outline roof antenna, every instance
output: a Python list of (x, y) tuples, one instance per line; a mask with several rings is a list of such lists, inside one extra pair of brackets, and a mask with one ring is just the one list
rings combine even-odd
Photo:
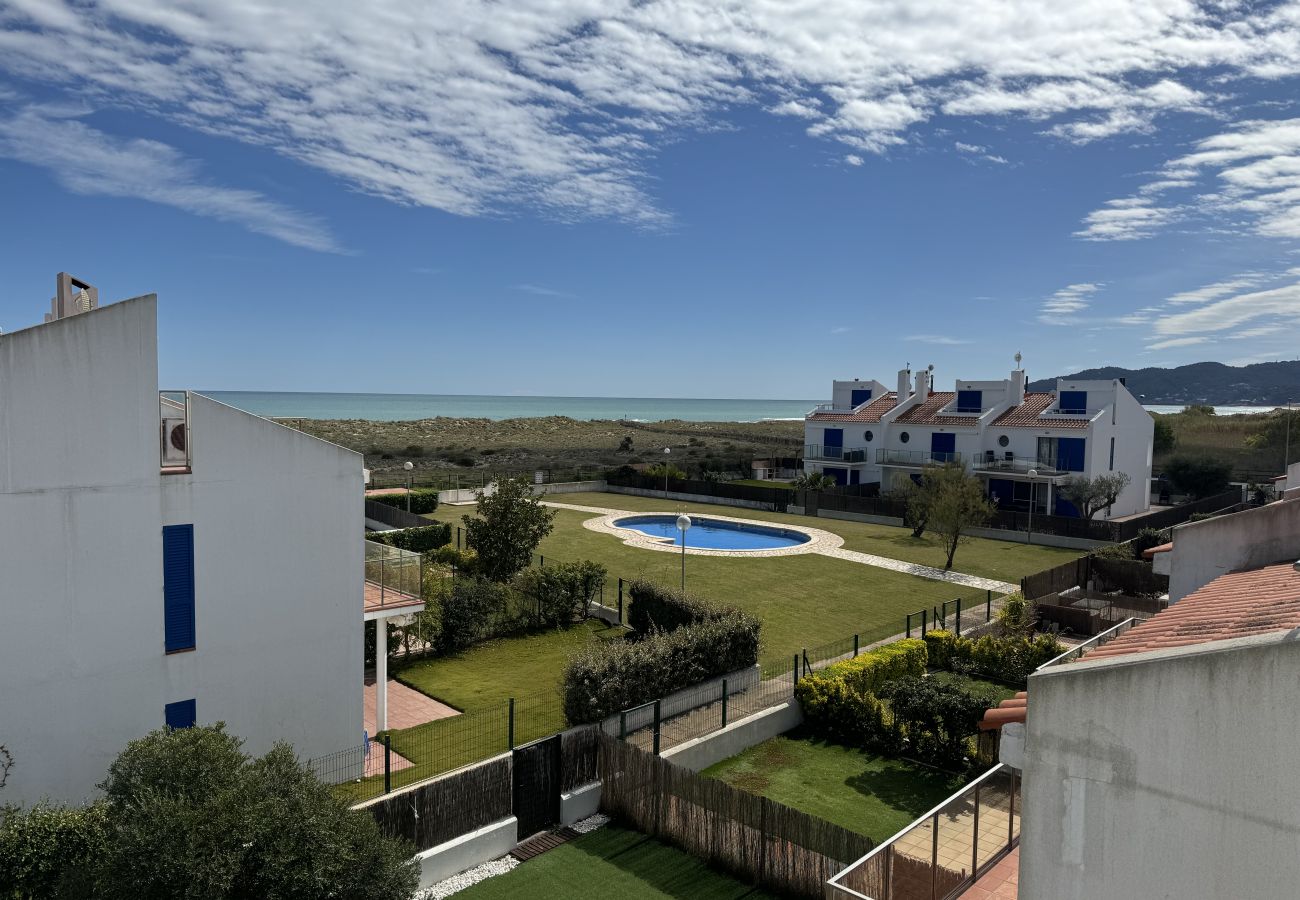
[(1021, 368), (1022, 355), (1018, 350), (1014, 357), (1017, 369)]

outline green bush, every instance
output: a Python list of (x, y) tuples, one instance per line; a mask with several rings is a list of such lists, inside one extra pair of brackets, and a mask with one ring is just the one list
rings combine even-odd
[(416, 553), (426, 553), (446, 546), (451, 541), (451, 526), (446, 523), (438, 523), (427, 526), (388, 531), (370, 532), (366, 534), (366, 539)]
[(459, 573), (472, 576), (478, 574), (479, 568), (479, 562), (477, 553), (469, 549), (460, 549), (450, 546), (442, 546), (431, 553), (429, 558), (435, 563), (453, 568)]
[(671, 631), (683, 626), (724, 617), (738, 611), (734, 608), (719, 605), (709, 601), (647, 580), (637, 580), (632, 583), (629, 590), (631, 606), (627, 623), (637, 632), (647, 634), (654, 630)]
[(962, 637), (940, 629), (927, 632), (924, 639), (932, 669), (960, 670), (1012, 684), (1022, 684), (1035, 669), (1064, 651), (1064, 647), (1051, 635), (1036, 635), (1032, 637), (1002, 637), (987, 635), (974, 639)]
[(1178, 491), (1197, 499), (1214, 495), (1228, 490), (1232, 469), (1230, 463), (1216, 459), (1197, 457), (1180, 456), (1169, 460), (1164, 466), (1164, 474)]
[(498, 628), (509, 603), (509, 589), (502, 585), (475, 577), (461, 577), (454, 579), (449, 591), (440, 599), (440, 645), (444, 651), (463, 650), (493, 635)]
[[(409, 512), (422, 515), (434, 512), (438, 506), (438, 497), (439, 491), (435, 488), (413, 488), (410, 492), (410, 499)], [(403, 510), (407, 509), (407, 494), (403, 492), (392, 493), (372, 494), (367, 495), (367, 499)]]
[(1132, 552), (1129, 558), (1141, 559), (1144, 551), (1162, 544), (1168, 540), (1169, 530), (1143, 528), (1129, 544)]
[(513, 584), (514, 588), (531, 601), (535, 609), (536, 627), (563, 627), (585, 618), (591, 603), (597, 601), (608, 573), (604, 566), (592, 561), (579, 561), (527, 569), (517, 575)]
[(813, 732), (828, 739), (854, 746), (864, 746), (880, 752), (896, 752), (902, 736), (890, 712), (877, 695), (890, 682), (904, 678), (918, 678), (925, 674), (928, 657), (927, 642), (917, 639), (905, 639), (861, 654), (849, 660), (840, 662), (800, 679), (794, 692), (802, 707), (806, 723)]
[(906, 677), (892, 681), (881, 688), (880, 697), (888, 703), (894, 729), (906, 738), (905, 752), (917, 759), (942, 768), (964, 770), (969, 764), (970, 738), (976, 734), (982, 714), (995, 703), (990, 699), (978, 697), (955, 685), (941, 682), (931, 678)]
[(920, 677), (927, 669), (927, 648), (925, 642), (919, 639), (904, 639), (860, 654), (856, 657), (835, 664), (810, 677), (828, 676), (834, 678), (843, 678), (849, 686), (862, 693), (878, 693), (879, 688), (891, 680), (907, 676)]
[(701, 682), (756, 663), (759, 646), (759, 622), (753, 617), (735, 612), (707, 621), (688, 625), (671, 632), (654, 632), (635, 642), (602, 642), (586, 646), (570, 659), (563, 677), (564, 711), (570, 725), (590, 723)]
[(103, 856), (106, 839), (106, 807), (101, 802), (87, 807), (36, 806), (26, 809), (10, 807), (0, 808), (0, 898), (78, 898), (93, 896), (91, 884), (93, 864)]

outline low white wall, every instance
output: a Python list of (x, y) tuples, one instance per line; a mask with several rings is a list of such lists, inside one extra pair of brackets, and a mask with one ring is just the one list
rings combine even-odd
[(847, 512), (832, 510), (818, 510), (817, 517), (832, 519), (902, 527), (904, 523), (901, 518)]
[(588, 616), (600, 619), (610, 624), (616, 625), (622, 624), (619, 620), (619, 609), (608, 607), (602, 605), (593, 603), (589, 607), (587, 611)]
[[(689, 687), (660, 699), (661, 720), (717, 701), (721, 698), (722, 682), (727, 680), (727, 692), (729, 696), (748, 690), (760, 681), (761, 668), (756, 665)], [(653, 726), (654, 710), (652, 703), (627, 714), (625, 725), (628, 733), (643, 728)], [(619, 714), (607, 718), (604, 726), (607, 733), (617, 733), (620, 725)]]
[(573, 824), (598, 813), (601, 796), (601, 782), (596, 781), (561, 794), (560, 813), (560, 824), (566, 826)]
[(697, 772), (796, 727), (804, 721), (800, 704), (793, 698), (785, 703), (730, 723), (727, 727), (679, 745), (661, 754), (663, 758), (675, 764)]
[(1173, 532), (1174, 548), (1168, 553), (1171, 576), (1169, 596), (1172, 604), (1225, 573), (1300, 558), (1300, 500), (1287, 500), (1240, 512), (1177, 526)]
[(972, 536), (1010, 542), (1027, 543), (1071, 549), (1086, 550), (1110, 545), (1111, 542), (1034, 532), (1031, 541), (1027, 533), (1000, 529), (974, 528), (966, 532)]
[(666, 494), (662, 491), (614, 485), (609, 485), (603, 489), (611, 493), (627, 494), (651, 498), (716, 505), (772, 511), (772, 504), (754, 501), (693, 494), (670, 491)]
[(533, 491), (534, 495), (542, 495), (591, 492), (603, 492), (607, 490), (607, 486), (605, 480), (590, 480), (588, 481), (552, 483), (535, 485)]
[(517, 844), (517, 818), (511, 816), (417, 854), (415, 858), (420, 864), (419, 889), (426, 889), (439, 882), (488, 861), (509, 853)]

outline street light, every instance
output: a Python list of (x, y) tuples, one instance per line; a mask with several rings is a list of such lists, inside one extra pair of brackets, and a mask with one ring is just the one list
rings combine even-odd
[(403, 463), (404, 470), (406, 470), (406, 510), (409, 514), (411, 510), (411, 499), (412, 479), (410, 474), (414, 467), (413, 463), (409, 460)]
[(1283, 474), (1286, 474), (1290, 462), (1289, 457), (1292, 400), (1288, 398), (1286, 408), (1286, 424), (1284, 452)]
[(686, 532), (693, 525), (689, 515), (683, 514), (677, 518), (676, 523), (681, 533), (681, 589), (684, 593), (685, 587), (685, 561), (686, 539)]
[(668, 461), (671, 450), (669, 447), (665, 447), (663, 451), (665, 455), (664, 470), (664, 479), (665, 481), (664, 494), (666, 500), (668, 497), (668, 485), (669, 463)]
[(1036, 469), (1029, 469), (1027, 474), (1030, 479), (1030, 501), (1028, 526), (1027, 543), (1032, 544), (1032, 521), (1035, 504), (1035, 483), (1033, 479), (1037, 477), (1038, 473)]

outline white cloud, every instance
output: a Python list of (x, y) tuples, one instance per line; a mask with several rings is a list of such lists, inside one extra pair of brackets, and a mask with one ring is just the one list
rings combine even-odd
[(1093, 211), (1084, 220), (1085, 228), (1075, 233), (1078, 237), (1092, 241), (1107, 241), (1132, 240), (1147, 237), (1169, 220), (1173, 213), (1171, 209), (1152, 206), (1145, 199), (1133, 198), (1124, 198), (1107, 201), (1103, 208)]
[(1075, 283), (1057, 291), (1043, 303), (1038, 320), (1044, 324), (1061, 325), (1075, 323), (1078, 318), (1077, 314), (1087, 309), (1090, 305), (1090, 296), (1100, 290), (1103, 285), (1096, 283)]
[(577, 296), (569, 292), (543, 286), (527, 283), (521, 283), (513, 286), (515, 290), (539, 296), (558, 298), (573, 298)]
[(0, 121), (0, 155), (49, 170), (64, 187), (77, 194), (129, 197), (173, 207), (203, 217), (229, 222), (299, 247), (326, 252), (341, 252), (337, 242), (319, 219), (276, 202), (255, 191), (212, 184), (201, 177), (200, 166), (169, 145), (150, 140), (117, 138), (86, 125), (79, 117), (85, 110), (31, 105)]
[[(1206, 303), (1188, 311), (1169, 314), (1158, 319), (1153, 327), (1158, 335), (1174, 336), (1230, 330), (1259, 319), (1279, 320), (1291, 324), (1300, 323), (1300, 282), (1265, 290), (1246, 293)], [(1277, 324), (1279, 321), (1271, 321), (1263, 324)]]
[(848, 333), (851, 329), (846, 326), (838, 326), (831, 328), (829, 333), (834, 335), (839, 334)]
[(1177, 294), (1168, 298), (1166, 302), (1171, 305), (1180, 305), (1202, 303), (1235, 293), (1247, 288), (1259, 285), (1266, 277), (1255, 273), (1250, 273), (1229, 280), (1207, 285), (1197, 289)]
[(1189, 337), (1169, 339), (1155, 342), (1147, 345), (1147, 350), (1160, 350), (1202, 344), (1207, 342), (1208, 338), (1201, 336)]
[(953, 346), (973, 343), (973, 340), (956, 338), (944, 335), (928, 334), (917, 334), (904, 337), (905, 341), (937, 345)]
[(1253, 339), (1263, 337), (1286, 330), (1285, 326), (1280, 324), (1260, 326), (1242, 330), (1226, 336), (1231, 339)]
[[(717, 128), (738, 106), (751, 105), (806, 121), (809, 134), (842, 143), (854, 153), (885, 152), (922, 138), (917, 125), (942, 117), (1019, 117), (1041, 122), (1044, 133), (1077, 143), (1150, 128), (1166, 112), (1215, 113), (1228, 101), (1191, 85), (1212, 76), (1226, 95), (1240, 78), (1280, 79), (1300, 74), (1300, 39), (1295, 0), (1269, 5), (1218, 3), (1208, 10), (1190, 0), (1102, 0), (1045, 7), (1035, 0), (949, 0), (926, 5), (829, 0), (811, 6), (741, 0), (446, 0), (417, 4), (395, 0), (360, 3), (164, 0), (15, 0), (0, 7), (0, 70), (60, 86), (101, 105), (127, 106), (196, 129), (261, 146), (329, 173), (360, 190), (391, 200), (470, 216), (531, 208), (560, 219), (611, 218), (657, 227), (671, 222), (650, 192), (645, 159), (680, 129)], [(1270, 233), (1293, 234), (1300, 220), (1256, 213)], [(1256, 173), (1276, 183), (1285, 173)]]
[(854, 154), (849, 154), (844, 157), (844, 161), (848, 164), (855, 167), (862, 166), (864, 163), (864, 159), (860, 155)]
[(978, 157), (984, 160), (1000, 164), (1008, 164), (1008, 160), (1001, 156), (989, 153), (987, 147), (957, 141), (954, 145), (955, 149), (959, 152), (965, 154)]

